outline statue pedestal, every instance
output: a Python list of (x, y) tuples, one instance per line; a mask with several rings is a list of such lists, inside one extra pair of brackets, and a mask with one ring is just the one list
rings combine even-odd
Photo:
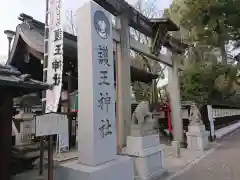
[(158, 130), (154, 129), (155, 123), (156, 122), (148, 122), (147, 124), (143, 124), (145, 125), (143, 126), (136, 124), (132, 124), (131, 127), (131, 135), (129, 136), (136, 137), (142, 137), (152, 135), (156, 135), (158, 132)]
[(134, 171), (135, 179), (138, 180), (147, 180), (158, 179), (163, 175), (165, 171), (163, 168), (163, 150), (160, 144), (159, 137), (160, 136), (157, 134), (151, 135), (140, 137), (127, 136), (127, 148), (126, 150), (128, 155), (132, 156), (134, 160)]
[(208, 146), (208, 140), (209, 132), (206, 131), (204, 125), (189, 125), (188, 128), (188, 132), (186, 133), (187, 137), (188, 148), (194, 150), (199, 150), (201, 151), (205, 150)]

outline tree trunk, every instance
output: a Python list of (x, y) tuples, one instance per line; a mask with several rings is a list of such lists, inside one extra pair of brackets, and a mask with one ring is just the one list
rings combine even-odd
[(153, 93), (152, 91), (153, 95), (153, 99), (151, 100), (153, 100), (153, 104), (157, 103), (159, 98), (158, 97), (158, 92), (157, 85), (157, 81), (155, 80), (153, 80), (152, 85), (152, 89)]
[(224, 42), (220, 42), (221, 44), (220, 45), (220, 49), (222, 58), (222, 62), (223, 64), (227, 64), (227, 55), (225, 47), (225, 43)]

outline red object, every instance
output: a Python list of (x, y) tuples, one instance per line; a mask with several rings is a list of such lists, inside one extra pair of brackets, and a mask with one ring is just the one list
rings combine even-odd
[(168, 128), (169, 132), (172, 132), (172, 128), (171, 119), (170, 112), (171, 114), (171, 109), (167, 104), (167, 112), (168, 124)]
[(168, 126), (168, 130), (171, 134), (172, 130), (171, 117), (171, 109), (169, 105), (165, 103), (164, 105), (163, 103), (163, 106), (161, 108), (162, 111), (167, 112)]

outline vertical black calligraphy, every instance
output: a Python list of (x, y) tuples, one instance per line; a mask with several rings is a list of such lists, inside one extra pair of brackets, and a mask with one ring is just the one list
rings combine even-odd
[(110, 66), (108, 59), (108, 47), (105, 45), (99, 45), (98, 48), (98, 58), (99, 64), (104, 64), (102, 65)]
[(107, 119), (105, 120), (101, 120), (101, 127), (99, 128), (100, 134), (101, 137), (104, 138), (109, 135), (112, 134), (112, 130), (111, 129), (112, 127), (109, 120)]
[(55, 72), (61, 68), (62, 67), (62, 63), (61, 60), (59, 60), (55, 58), (53, 62), (52, 63), (52, 67)]
[(54, 73), (53, 77), (54, 83), (53, 81), (53, 85), (57, 86), (61, 83), (61, 79), (60, 74), (56, 73)]
[(108, 112), (108, 107), (111, 103), (111, 98), (108, 94), (107, 91), (105, 94), (101, 93), (100, 94), (100, 99), (98, 101), (99, 105), (97, 106), (101, 108), (102, 111), (104, 108), (105, 105), (106, 107), (106, 112)]
[(104, 71), (100, 71), (101, 77), (100, 75), (101, 82), (97, 83), (100, 85), (109, 85), (111, 84), (107, 81), (108, 77), (107, 74), (108, 76), (108, 71), (106, 70)]
[(61, 0), (56, 0), (56, 26), (59, 26), (61, 23)]
[(59, 28), (59, 29), (54, 30), (54, 42), (61, 40), (62, 40), (63, 35), (63, 31)]

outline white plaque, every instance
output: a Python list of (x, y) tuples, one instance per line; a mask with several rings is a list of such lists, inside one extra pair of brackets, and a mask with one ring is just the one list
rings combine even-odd
[(20, 130), (21, 140), (24, 141), (29, 141), (31, 140), (32, 130), (32, 122), (31, 120), (29, 121), (24, 121), (20, 123)]
[(79, 105), (78, 120), (78, 138), (79, 160), (81, 163), (91, 166), (95, 166), (112, 160), (116, 158), (117, 151), (116, 150), (116, 138), (115, 115), (115, 98), (114, 75), (112, 32), (111, 15), (101, 7), (94, 2), (91, 1), (78, 10), (77, 15), (78, 58), (78, 101)]
[(36, 116), (35, 121), (35, 135), (38, 136), (43, 136), (59, 134), (68, 132), (68, 120), (67, 115), (60, 114), (54, 113), (49, 113), (38, 116)]
[(57, 138), (56, 149), (58, 153), (69, 151), (69, 133), (67, 132), (65, 133), (58, 134)]

